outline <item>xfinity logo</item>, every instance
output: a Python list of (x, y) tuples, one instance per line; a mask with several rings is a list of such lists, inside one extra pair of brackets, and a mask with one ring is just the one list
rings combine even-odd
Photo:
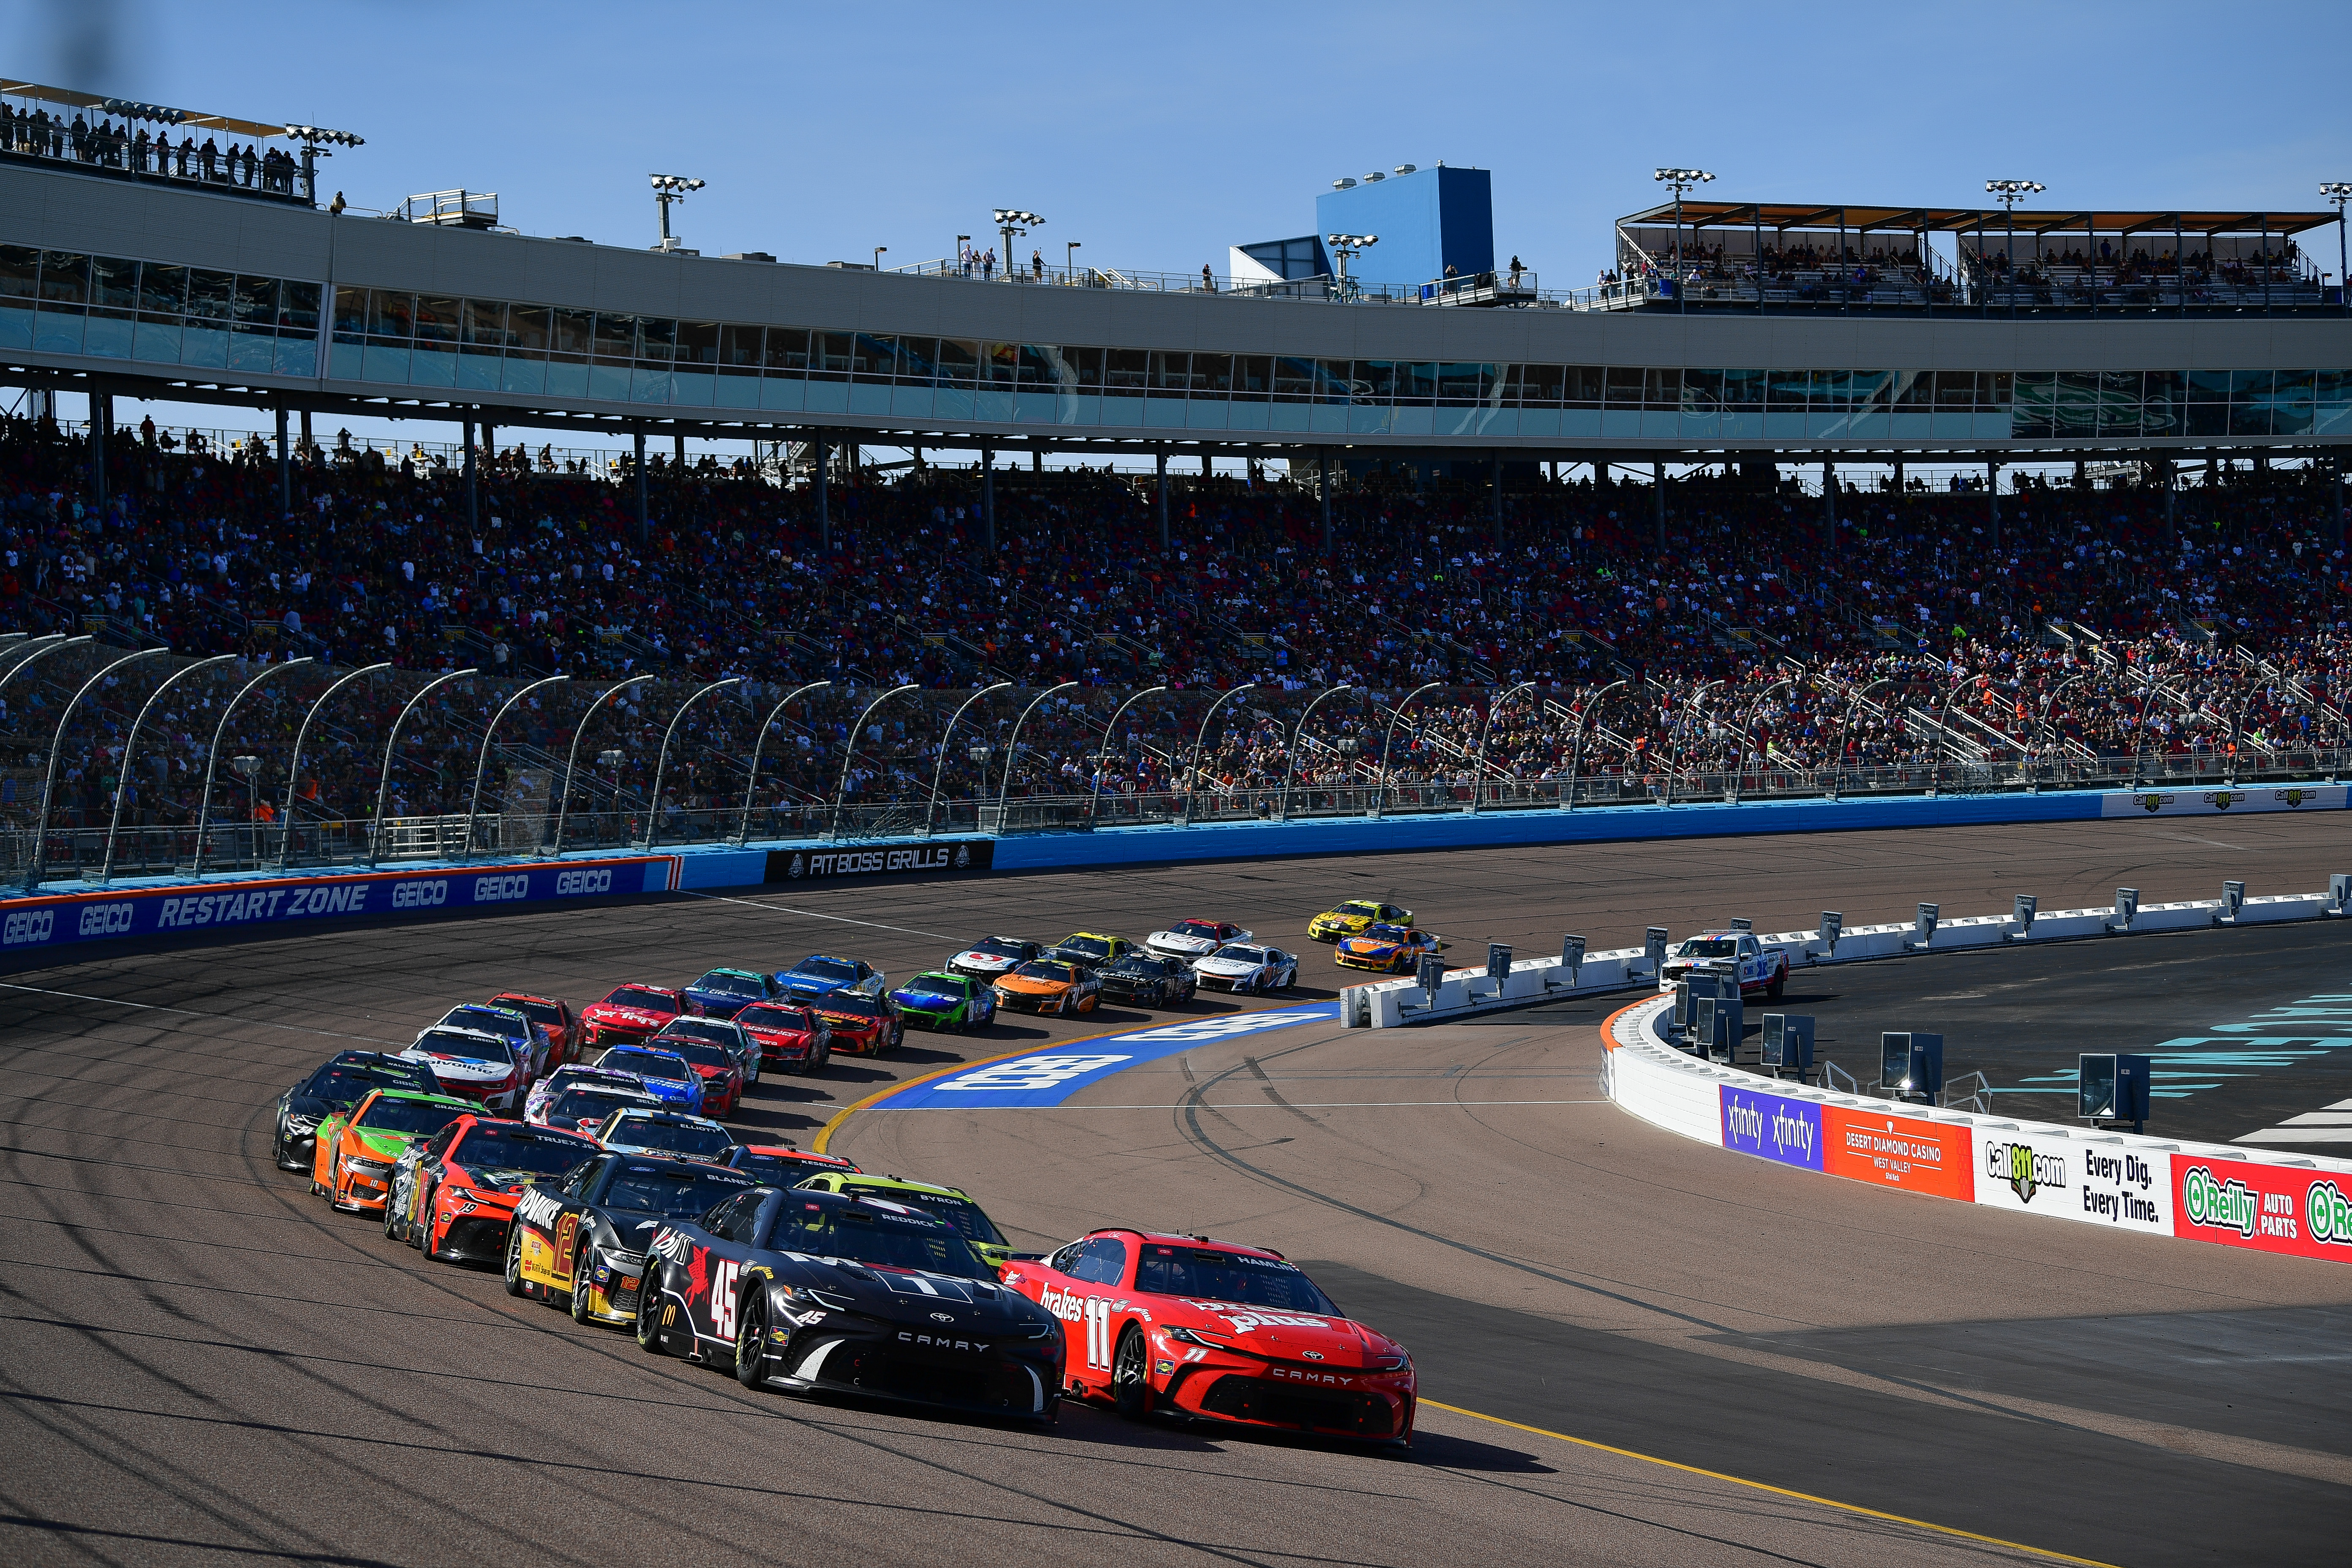
[(45, 942), (50, 940), (54, 930), (54, 909), (44, 909), (9, 913), (0, 928), (0, 946)]
[(1813, 1151), (1816, 1124), (1802, 1118), (1791, 1115), (1786, 1110), (1776, 1110), (1771, 1119), (1772, 1140), (1776, 1148), (1784, 1152), (1792, 1150), (1803, 1156), (1810, 1156)]
[(529, 898), (529, 878), (525, 875), (481, 876), (475, 882), (474, 900), (475, 903), (487, 903)]

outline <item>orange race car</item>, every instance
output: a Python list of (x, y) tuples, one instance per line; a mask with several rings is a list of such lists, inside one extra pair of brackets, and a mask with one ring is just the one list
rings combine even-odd
[(1066, 1015), (1092, 1012), (1098, 1005), (1101, 982), (1092, 969), (1077, 963), (1049, 958), (1024, 963), (995, 981), (993, 987), (1000, 1010)]
[(344, 1212), (381, 1212), (387, 1203), (396, 1163), (417, 1138), (433, 1136), (458, 1117), (478, 1110), (475, 1101), (404, 1090), (379, 1089), (371, 1091), (347, 1116), (330, 1117), (318, 1129), (311, 1193), (329, 1196), (334, 1207)]
[(395, 1174), (394, 1198), (386, 1205), (384, 1226), (387, 1237), (419, 1247), (429, 1259), (496, 1263), (502, 1259), (514, 1205), (531, 1181), (556, 1178), (600, 1152), (593, 1140), (555, 1129), (471, 1114), (458, 1117), (423, 1145), (411, 1169)]
[(567, 1001), (520, 992), (506, 992), (490, 998), (490, 1004), (522, 1011), (548, 1039), (545, 1072), (552, 1072), (556, 1068), (577, 1060), (581, 1053), (582, 1033), (579, 1018)]

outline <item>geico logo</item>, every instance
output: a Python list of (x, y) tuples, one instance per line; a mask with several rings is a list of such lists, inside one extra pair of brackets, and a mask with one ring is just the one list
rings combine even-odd
[(86, 906), (79, 912), (79, 935), (84, 938), (125, 933), (131, 931), (133, 906), (127, 902)]
[(395, 910), (436, 907), (446, 903), (448, 891), (448, 883), (445, 879), (399, 883), (394, 886), (392, 894), (392, 905)]
[(523, 899), (529, 897), (529, 878), (525, 875), (481, 876), (475, 880), (474, 902), (482, 903)]
[(556, 880), (555, 891), (558, 897), (599, 894), (611, 891), (613, 873), (609, 868), (570, 870), (560, 873)]
[(0, 926), (0, 945), (45, 942), (51, 939), (54, 928), (54, 910), (50, 909), (9, 913), (5, 918), (5, 926)]

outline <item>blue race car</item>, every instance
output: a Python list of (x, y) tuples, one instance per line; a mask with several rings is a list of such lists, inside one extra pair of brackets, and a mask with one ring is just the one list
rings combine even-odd
[(876, 999), (884, 995), (887, 986), (885, 973), (864, 962), (814, 953), (790, 969), (778, 972), (774, 977), (794, 1001), (804, 1004), (835, 990), (852, 991)]
[(701, 1073), (678, 1052), (637, 1046), (624, 1046), (608, 1050), (594, 1065), (604, 1069), (634, 1073), (642, 1080), (645, 1091), (663, 1103), (697, 1115), (702, 1111), (703, 1093)]
[(778, 980), (761, 973), (735, 968), (713, 969), (685, 987), (683, 995), (698, 1016), (730, 1020), (737, 1013), (756, 1003), (776, 1000), (784, 995), (784, 987)]

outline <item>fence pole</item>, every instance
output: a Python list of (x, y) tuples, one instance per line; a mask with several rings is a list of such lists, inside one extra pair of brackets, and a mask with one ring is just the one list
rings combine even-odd
[(569, 682), (572, 679), (571, 675), (558, 674), (527, 684), (517, 690), (502, 704), (486, 728), (467, 817), (467, 858), (471, 859), (480, 797), (489, 753), (497, 727), (509, 710), (526, 696), (547, 686)]
[(90, 676), (64, 707), (47, 749), (47, 772), (38, 816), (35, 822), (25, 890), (29, 894), (37, 889), (45, 869), (46, 833), (59, 763), (58, 754), (64, 734), (77, 707), (87, 695), (117, 670), (142, 659), (167, 653), (169, 649), (161, 647), (139, 650), (110, 662)]
[(294, 813), (299, 789), (299, 762), (308, 731), (317, 713), (342, 688), (370, 674), (394, 668), (388, 660), (353, 670), (331, 684), (311, 706), (299, 729), (289, 763), (289, 793), (281, 835), (278, 869), (282, 873), (289, 864), (295, 826)]
[(1047, 689), (1030, 703), (1016, 721), (1007, 745), (1007, 757), (1000, 793), (998, 832), (1003, 832), (1003, 815), (1009, 796), (1010, 777), (1017, 757), (1019, 735), (1027, 720), (1039, 705), (1057, 692), (1077, 686), (1077, 681), (1064, 681)]
[(950, 742), (955, 728), (971, 707), (991, 692), (1010, 688), (1014, 683), (1003, 679), (975, 690), (955, 711), (941, 738), (940, 756), (928, 805), (924, 831), (927, 837), (933, 832)]
[(308, 656), (266, 668), (241, 687), (224, 709), (206, 756), (206, 768), (200, 803), (195, 845), (190, 872), (193, 879), (201, 879), (208, 820), (210, 794), (215, 775), (217, 761), (230, 719), (245, 697), (273, 676), (313, 663)]
[(141, 708), (126, 738), (114, 803), (99, 880), (103, 884), (110, 879), (116, 843), (139, 733), (148, 714), (167, 689), (184, 676), (236, 658), (236, 655), (218, 655), (191, 663), (166, 678)]
[(605, 701), (628, 687), (654, 679), (652, 675), (631, 677), (611, 687), (598, 696), (583, 714), (576, 726), (563, 775), (551, 858), (560, 859), (562, 849), (562, 837), (568, 815), (568, 802), (575, 772), (578, 748), (594, 711)]
[[(368, 862), (372, 868), (378, 861), (378, 847), (388, 795), (390, 772), (400, 731), (410, 713), (432, 690), (449, 681), (480, 673), (478, 668), (446, 672), (428, 682), (414, 694), (396, 717), (388, 737), (380, 778), (378, 796), (368, 836)], [(470, 472), (472, 452), (468, 447), (468, 465)]]
[(748, 841), (750, 818), (756, 789), (760, 763), (767, 732), (789, 704), (806, 693), (831, 686), (831, 680), (820, 680), (803, 685), (791, 692), (772, 709), (760, 727), (751, 762), (741, 823), (737, 840), (738, 847)]
[(854, 765), (855, 747), (858, 734), (873, 713), (893, 697), (907, 691), (920, 689), (919, 683), (907, 683), (894, 688), (873, 700), (849, 731), (845, 750), (845, 761), (841, 785), (835, 806), (829, 833), (837, 838), (840, 815), (844, 805), (851, 771)]
[(666, 731), (649, 798), (647, 832), (644, 847), (649, 850), (657, 844), (660, 813), (661, 787), (666, 770), (667, 756), (677, 728), (688, 710), (703, 696), (726, 687), (740, 684), (743, 677), (730, 677), (706, 685), (688, 697), (679, 706)]
[[(1190, 826), (1193, 815), (1193, 805), (1201, 786), (1201, 764), (1207, 730), (1217, 710), (1225, 702), (1249, 689), (1254, 689), (1258, 682), (1247, 682), (1233, 688), (1213, 701), (1202, 722), (1191, 764), (1192, 786), (1186, 793), (1183, 824)], [(1008, 756), (1007, 777), (1008, 789), (1011, 760)], [(1000, 805), (1000, 823), (1002, 819), (1003, 800), (1001, 796)]]

